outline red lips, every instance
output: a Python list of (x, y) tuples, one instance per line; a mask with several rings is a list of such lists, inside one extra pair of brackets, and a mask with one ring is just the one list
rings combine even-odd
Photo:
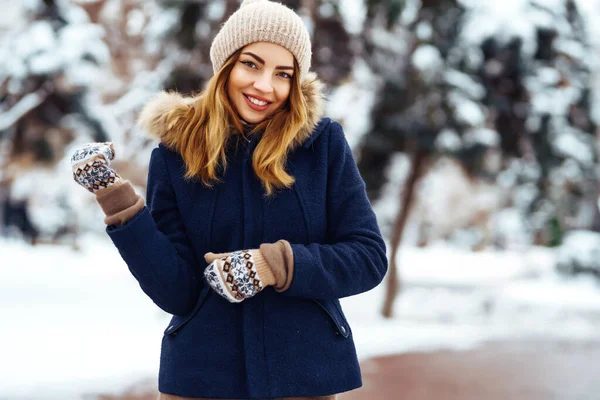
[(246, 94), (244, 93), (245, 96), (248, 96), (256, 99), (261, 101), (265, 101), (270, 103), (271, 101), (268, 99), (257, 95), (251, 94)]
[(256, 111), (264, 111), (269, 107), (271, 103), (267, 100), (263, 98), (256, 96), (252, 95), (251, 97), (261, 101), (267, 101), (267, 104), (263, 106), (260, 106), (253, 103), (249, 100), (248, 95), (243, 95), (247, 105), (252, 109)]

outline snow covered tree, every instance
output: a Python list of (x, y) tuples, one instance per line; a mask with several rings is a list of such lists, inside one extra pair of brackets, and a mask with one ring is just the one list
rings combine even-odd
[[(304, 6), (310, 19), (312, 28), (311, 36), (313, 48), (312, 69), (318, 74), (319, 78), (331, 87), (335, 87), (350, 75), (356, 54), (352, 47), (352, 38), (345, 26), (340, 11), (340, 2), (333, 0), (322, 0), (318, 1), (306, 1)], [(293, 1), (284, 2), (289, 6), (293, 6)]]
[[(15, 225), (35, 242), (39, 236), (53, 236), (70, 229), (74, 219), (55, 219), (47, 217), (54, 211), (56, 216), (63, 215), (68, 209), (66, 194), (59, 194), (50, 181), (45, 185), (30, 185), (29, 190), (24, 190), (24, 185), (15, 185), (28, 180), (25, 176), (39, 168), (52, 168), (63, 156), (65, 146), (72, 141), (76, 131), (86, 133), (91, 140), (104, 141), (108, 139), (108, 128), (94, 106), (97, 100), (93, 89), (98, 72), (109, 58), (106, 46), (102, 39), (103, 30), (90, 22), (85, 12), (77, 6), (59, 0), (29, 1), (25, 10), (25, 21), (3, 36), (0, 52), (0, 185), (4, 187), (3, 225)], [(17, 210), (22, 215), (17, 220), (10, 218), (11, 210)]]
[(528, 8), (528, 16), (533, 26), (533, 32), (517, 34), (508, 39), (489, 37), (481, 45), (484, 60), (479, 75), (487, 91), (483, 103), (493, 112), (494, 124), (502, 140), (502, 149), (505, 155), (505, 172), (502, 177), (515, 187), (512, 196), (512, 204), (525, 220), (533, 243), (544, 245), (559, 245), (563, 230), (590, 229), (597, 215), (597, 184), (595, 138), (597, 127), (593, 110), (594, 99), (592, 73), (597, 64), (597, 59), (588, 41), (585, 24), (574, 0), (565, 0), (560, 8), (551, 8), (532, 1)]
[[(366, 43), (371, 68), (382, 77), (380, 95), (373, 107), (371, 129), (362, 142), (359, 167), (366, 179), (370, 198), (377, 199), (390, 174), (382, 174), (395, 153), (404, 153), (410, 156), (410, 168), (403, 186), (400, 209), (392, 226), (390, 272), (388, 279), (388, 293), (383, 312), (387, 316), (391, 315), (394, 297), (398, 289), (396, 254), (410, 214), (419, 180), (441, 155), (451, 155), (464, 168), (465, 174), (495, 183), (507, 193), (507, 206), (514, 220), (524, 221), (518, 231), (495, 232), (496, 243), (504, 246), (519, 234), (523, 243), (556, 244), (560, 239), (560, 231), (566, 228), (589, 228), (595, 219), (596, 182), (594, 140), (596, 125), (593, 110), (592, 72), (597, 65), (586, 38), (585, 22), (573, 0), (564, 0), (562, 9), (545, 7), (538, 2), (524, 3), (512, 20), (499, 24), (500, 17), (484, 5), (468, 4), (447, 0), (413, 1), (367, 0), (369, 7)], [(495, 168), (489, 168), (489, 154), (502, 155)]]
[[(46, 181), (56, 183), (63, 165), (56, 165), (72, 147), (87, 141), (114, 141), (120, 155), (114, 162), (116, 168), (142, 191), (145, 184), (145, 168), (152, 143), (141, 134), (135, 124), (137, 113), (145, 102), (158, 91), (172, 89), (187, 94), (200, 91), (213, 73), (209, 55), (210, 44), (224, 20), (240, 6), (241, 0), (187, 1), (159, 0), (154, 1), (130, 0), (33, 0), (24, 5), (24, 19), (2, 37), (3, 44), (0, 62), (0, 176), (0, 201), (6, 205), (3, 220), (12, 226), (17, 218), (22, 231), (30, 231), (34, 236), (53, 229), (58, 232), (58, 227), (50, 228), (48, 216), (36, 221), (32, 198), (36, 197), (32, 177), (44, 172)], [(285, 4), (297, 10), (310, 25), (315, 43), (314, 67), (331, 86), (345, 78), (352, 63), (348, 35), (344, 29), (337, 0), (302, 1), (286, 0)], [(342, 49), (345, 57), (338, 56), (336, 50)], [(53, 193), (46, 198), (57, 198), (59, 194)], [(62, 176), (62, 184), (70, 184)]]
[[(467, 131), (483, 128), (483, 120), (477, 117), (481, 114), (479, 106), (472, 100), (473, 94), (469, 92), (469, 85), (461, 85), (465, 80), (473, 86), (471, 78), (462, 72), (457, 55), (460, 51), (459, 36), (465, 11), (464, 7), (455, 0), (433, 0), (418, 2), (401, 2), (394, 0), (368, 1), (368, 24), (365, 47), (369, 55), (370, 66), (382, 79), (381, 88), (372, 112), (372, 124), (361, 145), (359, 167), (367, 182), (369, 196), (373, 201), (379, 197), (386, 178), (381, 172), (386, 170), (394, 153), (402, 152), (410, 155), (410, 168), (401, 195), (401, 205), (392, 228), (390, 266), (387, 279), (387, 295), (383, 310), (384, 316), (391, 317), (393, 300), (399, 288), (396, 262), (398, 249), (410, 214), (419, 181), (433, 161), (434, 155), (440, 153), (439, 136), (461, 137)], [(475, 118), (471, 117), (475, 108)]]

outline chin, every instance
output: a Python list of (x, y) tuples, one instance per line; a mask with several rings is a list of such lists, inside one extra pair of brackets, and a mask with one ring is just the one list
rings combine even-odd
[(255, 117), (251, 117), (242, 115), (240, 117), (246, 122), (248, 123), (255, 124), (262, 122), (264, 119), (264, 118)]
[(247, 113), (245, 114), (240, 114), (240, 117), (245, 121), (252, 124), (256, 124), (261, 122), (268, 118), (271, 115), (258, 116)]

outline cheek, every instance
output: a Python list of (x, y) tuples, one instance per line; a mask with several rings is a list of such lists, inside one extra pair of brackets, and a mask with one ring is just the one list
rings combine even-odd
[(234, 67), (230, 73), (227, 85), (227, 88), (228, 92), (241, 88), (244, 84), (244, 75), (242, 71), (241, 72), (237, 66), (235, 67)]
[(283, 103), (287, 101), (289, 97), (291, 89), (290, 85), (283, 85), (277, 92), (277, 98), (280, 103)]

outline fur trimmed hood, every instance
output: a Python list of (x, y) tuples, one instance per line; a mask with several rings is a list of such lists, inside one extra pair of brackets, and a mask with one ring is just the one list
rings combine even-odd
[[(161, 92), (149, 101), (143, 108), (137, 120), (137, 124), (150, 138), (163, 142), (167, 132), (183, 122), (189, 114), (190, 108), (196, 101), (202, 101), (200, 96), (196, 97), (185, 97), (176, 92)], [(315, 73), (309, 73), (301, 85), (301, 90), (307, 104), (308, 114), (308, 118), (306, 123), (298, 132), (292, 146), (294, 148), (298, 147), (308, 140), (323, 116), (324, 112), (324, 105), (323, 84), (317, 77)]]

